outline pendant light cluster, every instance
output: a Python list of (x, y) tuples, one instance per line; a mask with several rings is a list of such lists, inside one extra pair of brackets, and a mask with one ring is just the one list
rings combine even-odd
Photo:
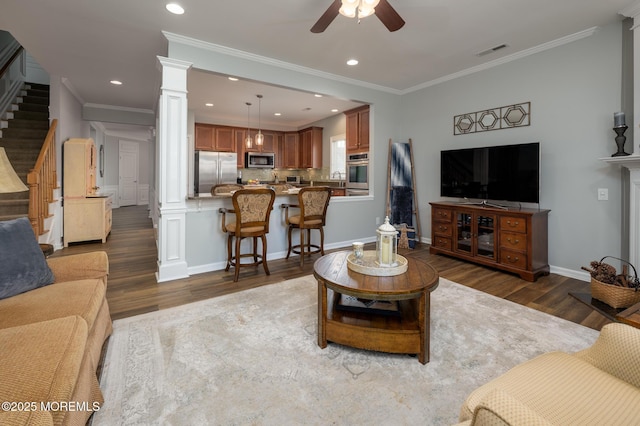
[(250, 108), (252, 104), (248, 102), (246, 102), (246, 104), (248, 108), (248, 121), (247, 134), (245, 140), (245, 147), (250, 149), (251, 147), (252, 149), (252, 139), (250, 133)]
[(255, 96), (257, 96), (259, 104), (259, 109), (258, 120), (259, 118), (258, 132), (255, 137), (255, 144), (258, 146), (263, 146), (264, 136), (261, 132), (261, 100), (263, 96), (259, 94)]
[[(257, 135), (256, 133), (255, 138), (255, 146), (262, 146), (264, 141), (264, 136), (261, 132), (261, 100), (263, 95), (259, 94), (255, 96), (257, 96), (259, 104), (259, 109), (258, 118), (259, 122)], [(252, 104), (248, 102), (246, 102), (248, 109), (248, 121), (247, 134), (245, 140), (245, 148), (249, 149), (253, 147), (254, 140), (252, 138), (250, 132), (250, 108)]]

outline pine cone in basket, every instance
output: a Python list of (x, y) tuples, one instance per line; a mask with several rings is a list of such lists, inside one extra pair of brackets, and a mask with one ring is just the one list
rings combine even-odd
[(601, 282), (609, 284), (616, 284), (616, 269), (612, 266), (603, 262), (593, 261), (589, 263), (592, 269), (584, 267), (581, 268), (587, 271), (590, 273), (591, 277)]

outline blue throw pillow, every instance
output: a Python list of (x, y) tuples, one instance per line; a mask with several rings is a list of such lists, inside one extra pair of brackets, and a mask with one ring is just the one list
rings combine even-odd
[(54, 276), (35, 237), (31, 224), (26, 217), (7, 221), (0, 221), (0, 299), (7, 298), (54, 282)]

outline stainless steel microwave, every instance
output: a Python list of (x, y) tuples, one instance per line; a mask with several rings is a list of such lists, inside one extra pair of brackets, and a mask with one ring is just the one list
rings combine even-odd
[(275, 168), (275, 155), (276, 154), (271, 153), (245, 152), (245, 168)]

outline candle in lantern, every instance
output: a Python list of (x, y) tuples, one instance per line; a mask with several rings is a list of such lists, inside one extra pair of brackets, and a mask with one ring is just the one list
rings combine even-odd
[(391, 243), (389, 238), (385, 236), (382, 238), (381, 245), (381, 259), (382, 263), (386, 264), (390, 264)]
[(625, 122), (625, 116), (624, 112), (618, 112), (614, 113), (614, 127), (622, 127), (626, 125)]

